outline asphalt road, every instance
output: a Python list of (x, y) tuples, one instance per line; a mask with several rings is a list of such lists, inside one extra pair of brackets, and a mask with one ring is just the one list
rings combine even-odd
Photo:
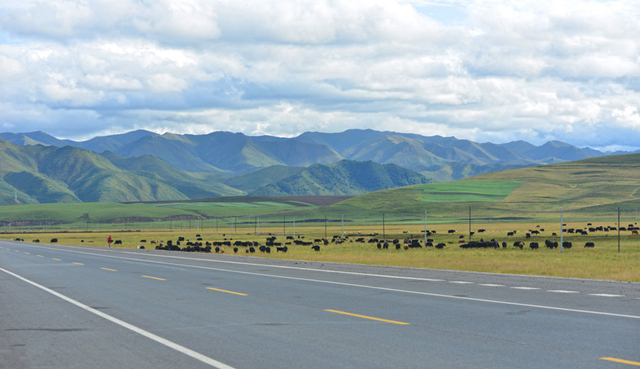
[(0, 368), (312, 368), (630, 368), (640, 366), (640, 283), (502, 275), (403, 268), (272, 260), (241, 256), (91, 247), (71, 247), (0, 241)]

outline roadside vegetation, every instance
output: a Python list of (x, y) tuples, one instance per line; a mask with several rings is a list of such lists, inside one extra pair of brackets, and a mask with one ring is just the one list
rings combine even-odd
[[(50, 243), (54, 237), (59, 245), (96, 246), (107, 247), (106, 239), (110, 234), (114, 240), (119, 240), (123, 243), (113, 247), (154, 249), (159, 244), (166, 245), (170, 239), (175, 244), (179, 237), (186, 238), (180, 245), (186, 248), (186, 243), (201, 238), (203, 243), (218, 241), (255, 241), (264, 246), (267, 238), (275, 236), (277, 241), (288, 247), (287, 252), (277, 252), (273, 246), (270, 253), (262, 252), (248, 253), (249, 247), (238, 246), (237, 256), (258, 257), (412, 267), (530, 275), (599, 279), (640, 282), (640, 237), (629, 231), (621, 231), (619, 254), (617, 231), (599, 232), (582, 235), (563, 233), (563, 240), (572, 242), (572, 249), (550, 249), (545, 246), (545, 240), (560, 241), (560, 223), (498, 223), (472, 224), (474, 235), (469, 239), (467, 224), (428, 224), (428, 230), (435, 233), (427, 237), (437, 243), (447, 244), (441, 249), (424, 246), (424, 226), (417, 224), (384, 224), (384, 235), (389, 243), (389, 249), (377, 248), (377, 242), (369, 243), (370, 239), (383, 240), (383, 225), (349, 225), (344, 228), (345, 242), (340, 244), (331, 241), (334, 235), (342, 238), (342, 224), (335, 222), (327, 225), (328, 245), (313, 240), (325, 238), (324, 224), (296, 222), (295, 237), (292, 223), (282, 224), (259, 223), (260, 235), (255, 224), (226, 224), (217, 230), (200, 228), (203, 224), (192, 222), (190, 230), (186, 224), (176, 229), (105, 230), (54, 232), (17, 232), (0, 235), (2, 239), (22, 239), (26, 242)], [(478, 249), (460, 249), (461, 242), (476, 241), (496, 239), (500, 244), (500, 248)], [(423, 247), (404, 249), (404, 239), (416, 238)], [(583, 229), (588, 228), (585, 222), (567, 222), (567, 228)], [(309, 242), (320, 247), (320, 251), (315, 251), (309, 246), (295, 245), (295, 240)], [(234, 254), (234, 246), (221, 246), (225, 254)], [(535, 229), (543, 231), (526, 239), (526, 233)], [(515, 241), (525, 242), (523, 249), (512, 246)], [(530, 249), (530, 242), (536, 242), (540, 245), (539, 249)], [(595, 248), (584, 248), (587, 241), (594, 243)], [(398, 240), (401, 246), (398, 250), (393, 243), (394, 238)], [(514, 232), (515, 236), (507, 236), (507, 232)], [(614, 226), (613, 221), (602, 225)], [(365, 242), (355, 242), (359, 238), (363, 238)], [(502, 242), (507, 242), (507, 248), (502, 247)], [(455, 229), (456, 233), (447, 233), (451, 229)], [(476, 233), (480, 229), (486, 229), (481, 233)], [(287, 240), (286, 235), (294, 238)]]

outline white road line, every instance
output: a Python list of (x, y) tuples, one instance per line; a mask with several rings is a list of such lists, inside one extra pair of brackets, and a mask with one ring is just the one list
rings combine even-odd
[(572, 294), (576, 293), (580, 293), (579, 291), (561, 290), (547, 290), (547, 292), (557, 293)]
[(478, 284), (479, 286), (496, 287), (505, 287), (505, 285), (497, 284)]
[(458, 284), (474, 284), (474, 282), (462, 281), (448, 281), (449, 283)]
[[(640, 319), (640, 315), (633, 315), (574, 309), (549, 306), (494, 300), (467, 297), (424, 292), (381, 287), (330, 281), (307, 278), (284, 276), (253, 272), (242, 271), (194, 265), (188, 265), (176, 263), (149, 260), (111, 255), (105, 254), (101, 255), (94, 253), (79, 251), (60, 250), (67, 252), (85, 254), (95, 256), (99, 256), (116, 259), (127, 260), (146, 263), (184, 267), (207, 270), (212, 270), (240, 274), (274, 278), (304, 281), (318, 283), (340, 285), (361, 288), (419, 295), (463, 300), (481, 302), (504, 305), (529, 307), (542, 309), (608, 316), (636, 319)], [(530, 290), (538, 290), (541, 288), (527, 287), (510, 287), (510, 288)], [(246, 264), (266, 267), (270, 265), (248, 263), (232, 262), (234, 264)], [(297, 269), (315, 271), (320, 270), (303, 268), (292, 267), (289, 269)], [(421, 278), (397, 277), (401, 279), (422, 280)], [(365, 273), (345, 272), (345, 274), (367, 275)], [(177, 259), (185, 259), (194, 261), (194, 259), (178, 256)], [(379, 275), (382, 277), (388, 277), (384, 275)], [(168, 258), (170, 256), (162, 256)], [(395, 276), (388, 276), (392, 278)]]
[(49, 293), (83, 309), (121, 326), (132, 331), (182, 353), (211, 366), (215, 368), (224, 369), (234, 369), (234, 368), (190, 349), (156, 335), (140, 328), (104, 313), (79, 302), (59, 293), (2, 268), (0, 270), (6, 273)]
[(611, 294), (588, 294), (591, 296), (608, 297), (625, 297), (625, 295)]
[(530, 287), (510, 287), (511, 289), (526, 290), (540, 290), (540, 288)]
[[(273, 265), (256, 263), (208, 259), (199, 260), (187, 257), (175, 255), (164, 255), (144, 254), (148, 256), (163, 258), (196, 261), (203, 261), (216, 263), (242, 265), (295, 270), (310, 271), (324, 273), (329, 273), (361, 276), (370, 277), (376, 277), (394, 279), (422, 281), (435, 282), (446, 282), (442, 279), (439, 279), (390, 275), (333, 270), (298, 267), (278, 265)], [(94, 252), (89, 252), (73, 250), (65, 250), (64, 248), (74, 249), (74, 246), (60, 246), (58, 247), (50, 247), (56, 250), (73, 253), (85, 254), (95, 256), (106, 256), (97, 254)], [(135, 255), (140, 255), (139, 253), (117, 250), (108, 249), (106, 250), (95, 250), (104, 253), (116, 253)], [(130, 258), (126, 258), (108, 255), (109, 257), (141, 261), (140, 259)], [(40, 245), (31, 245), (29, 246), (49, 249), (51, 248)], [(503, 276), (506, 274), (487, 273), (477, 273), (479, 274), (486, 274)], [(476, 273), (478, 272), (465, 272), (468, 273)], [(537, 276), (527, 276), (530, 277), (539, 277)], [(147, 260), (142, 261), (153, 262)]]

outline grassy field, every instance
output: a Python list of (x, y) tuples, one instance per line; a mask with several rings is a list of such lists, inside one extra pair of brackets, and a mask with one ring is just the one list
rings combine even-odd
[[(588, 236), (564, 234), (564, 241), (570, 241), (574, 244), (572, 249), (547, 249), (544, 245), (545, 240), (559, 241), (560, 236), (552, 236), (553, 231), (559, 235), (559, 223), (537, 223), (498, 223), (473, 224), (473, 230), (486, 229), (486, 233), (475, 233), (471, 240), (492, 239), (508, 243), (508, 248), (490, 249), (463, 249), (459, 248), (460, 236), (469, 241), (467, 225), (438, 224), (428, 225), (428, 229), (437, 232), (431, 237), (437, 242), (443, 242), (447, 245), (442, 251), (431, 247), (418, 249), (397, 250), (391, 245), (389, 250), (379, 250), (375, 244), (353, 242), (358, 238), (382, 237), (381, 225), (350, 225), (345, 227), (345, 235), (349, 236), (346, 243), (322, 245), (319, 252), (312, 251), (309, 246), (288, 245), (288, 253), (263, 253), (247, 254), (244, 247), (239, 247), (239, 255), (271, 258), (414, 267), (500, 273), (615, 280), (640, 283), (640, 237), (627, 231), (621, 232), (620, 254), (618, 251), (618, 233), (613, 231), (592, 233)], [(38, 233), (2, 234), (0, 238), (7, 239), (21, 238), (28, 242), (38, 238), (41, 242), (49, 242), (51, 238), (57, 238), (63, 245), (107, 246), (106, 239), (109, 234), (115, 239), (122, 240), (124, 248), (136, 248), (140, 245), (153, 249), (150, 241), (177, 241), (179, 235), (195, 242), (197, 233), (203, 238), (203, 242), (227, 240), (257, 241), (263, 245), (268, 233), (276, 235), (280, 241), (285, 242), (281, 225), (261, 225), (260, 236), (256, 235), (255, 228), (222, 229), (215, 233), (210, 230), (132, 231), (60, 233)], [(390, 240), (407, 238), (412, 235), (422, 240), (424, 225), (414, 224), (389, 224), (385, 226), (385, 237)], [(303, 235), (305, 240), (324, 237), (324, 227), (317, 224), (299, 224), (296, 228), (296, 238)], [(342, 225), (330, 224), (326, 230), (330, 239), (332, 235), (342, 235)], [(540, 235), (533, 235), (531, 239), (526, 239), (525, 234), (532, 229), (543, 230)], [(586, 222), (567, 223), (567, 227), (584, 229)], [(521, 250), (512, 246), (514, 241), (525, 241), (526, 247)], [(533, 250), (528, 247), (529, 242), (538, 242), (541, 249)], [(586, 242), (594, 242), (596, 247), (592, 249), (583, 247)], [(293, 236), (293, 230), (290, 226), (285, 232)], [(505, 236), (510, 231), (516, 231), (516, 236)], [(225, 253), (233, 253), (233, 248), (226, 247)], [(457, 229), (453, 235), (446, 232), (450, 229)], [(597, 223), (606, 227), (615, 223)]]

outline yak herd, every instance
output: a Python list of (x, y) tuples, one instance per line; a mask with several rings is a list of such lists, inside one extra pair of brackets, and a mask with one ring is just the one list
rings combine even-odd
[[(235, 253), (243, 252), (249, 254), (259, 252), (268, 254), (272, 252), (278, 252), (286, 253), (292, 245), (305, 246), (318, 252), (322, 245), (349, 243), (363, 243), (374, 244), (378, 250), (396, 249), (395, 250), (429, 247), (441, 249), (455, 242), (435, 242), (436, 231), (427, 231), (426, 238), (423, 230), (421, 235), (408, 235), (404, 239), (397, 238), (390, 240), (377, 238), (378, 232), (366, 237), (359, 236), (355, 237), (335, 235), (331, 238), (318, 238), (308, 242), (302, 234), (296, 237), (286, 236), (284, 242), (270, 233), (264, 242), (252, 241), (243, 241), (224, 238), (224, 241), (204, 241), (200, 235), (196, 235), (196, 241), (187, 240), (183, 237), (178, 237), (177, 241), (151, 241), (156, 250), (184, 251), (186, 252), (225, 253), (225, 250), (231, 250)], [(496, 239), (472, 241), (467, 242), (464, 235), (460, 235), (458, 239), (459, 248), (466, 249), (508, 248), (507, 241), (500, 242)], [(528, 246), (532, 251), (542, 247), (553, 249), (560, 247), (559, 241), (547, 239), (542, 243), (535, 241), (528, 242), (521, 240), (510, 242), (513, 248), (523, 249)], [(590, 222), (584, 229), (569, 228), (563, 231), (568, 234), (586, 236), (592, 233), (618, 231), (616, 227), (608, 226), (592, 226)], [(539, 226), (526, 232), (512, 231), (506, 232), (506, 238), (514, 238), (523, 235), (527, 241), (534, 235), (539, 237), (546, 231)], [(630, 223), (627, 227), (620, 227), (619, 231), (629, 231), (637, 235), (640, 228)], [(572, 242), (564, 241), (561, 246), (566, 249), (572, 248)], [(590, 241), (584, 244), (585, 248), (595, 248), (595, 243)], [(487, 231), (479, 228), (476, 232), (471, 232), (470, 236)], [(458, 232), (454, 228), (447, 231), (449, 236)], [(559, 238), (556, 233), (551, 233), (552, 237)], [(142, 244), (147, 240), (140, 240)], [(137, 248), (144, 249), (144, 245)], [(117, 243), (122, 243), (118, 239)]]
[[(225, 253), (225, 247), (232, 249), (234, 253), (238, 253), (241, 247), (247, 254), (254, 253), (257, 251), (268, 254), (273, 251), (286, 253), (289, 249), (289, 246), (293, 244), (303, 246), (311, 246), (311, 250), (320, 251), (320, 246), (314, 243), (323, 243), (326, 245), (330, 242), (325, 239), (315, 239), (314, 242), (305, 241), (303, 235), (296, 239), (290, 235), (286, 237), (287, 241), (284, 244), (278, 241), (276, 236), (267, 237), (263, 245), (257, 241), (243, 241), (223, 238), (223, 241), (203, 241), (200, 235), (198, 234), (195, 241), (186, 240), (181, 235), (176, 242), (169, 240), (164, 245), (162, 241), (151, 241), (151, 244), (156, 244), (155, 249), (158, 250), (184, 251), (186, 252)], [(140, 240), (141, 244), (147, 240)], [(138, 247), (144, 249), (143, 245)]]
[[(186, 240), (184, 236), (178, 237), (177, 241), (149, 241), (158, 250), (183, 251), (187, 252), (224, 253), (226, 248), (236, 253), (243, 251), (247, 254), (258, 252), (264, 253), (279, 252), (286, 253), (292, 245), (309, 247), (316, 252), (320, 251), (320, 245), (339, 244), (349, 242), (374, 244), (380, 250), (393, 249), (397, 250), (430, 247), (441, 249), (454, 242), (438, 242), (434, 241), (436, 230), (427, 230), (425, 235), (423, 230), (421, 235), (408, 234), (404, 239), (395, 238), (391, 240), (377, 238), (378, 233), (370, 234), (368, 238), (360, 236), (356, 237), (334, 235), (332, 238), (317, 238), (312, 241), (307, 241), (303, 235), (293, 236), (286, 236), (284, 242), (279, 241), (276, 236), (269, 234), (264, 243), (256, 241), (243, 241), (224, 238), (224, 241), (203, 241), (201, 235), (196, 235), (196, 241)], [(585, 236), (595, 233), (617, 231), (626, 231), (637, 236), (640, 229), (637, 225), (630, 224), (626, 227), (604, 226), (594, 226), (589, 222), (583, 229), (567, 228), (564, 232), (574, 236), (578, 235)], [(497, 239), (473, 241), (466, 242), (461, 234), (458, 239), (459, 248), (468, 249), (508, 248), (508, 243), (504, 241), (500, 243)], [(543, 245), (536, 241), (527, 242), (520, 240), (512, 242), (512, 247), (522, 249), (528, 246), (531, 250), (535, 250), (542, 246), (552, 249), (558, 248), (561, 244), (556, 240), (546, 239)], [(533, 229), (524, 232), (524, 240), (529, 240), (534, 235), (539, 237), (546, 231), (538, 225)], [(506, 232), (506, 238), (514, 238), (519, 236), (522, 232), (514, 230)], [(584, 243), (584, 248), (595, 248), (595, 242), (588, 241)], [(572, 248), (572, 242), (564, 241), (561, 246), (566, 249)], [(453, 228), (447, 231), (449, 237), (458, 233)], [(477, 233), (486, 233), (485, 229), (478, 229)], [(49, 241), (53, 243), (58, 242), (58, 238), (54, 238)], [(122, 244), (122, 240), (115, 240), (114, 244)], [(559, 238), (556, 233), (552, 233), (552, 237)], [(469, 236), (473, 236), (476, 232), (470, 232)], [(25, 241), (16, 237), (15, 241)], [(41, 242), (38, 238), (31, 242)], [(139, 243), (145, 243), (148, 241), (143, 239)], [(145, 246), (138, 246), (140, 250)]]

